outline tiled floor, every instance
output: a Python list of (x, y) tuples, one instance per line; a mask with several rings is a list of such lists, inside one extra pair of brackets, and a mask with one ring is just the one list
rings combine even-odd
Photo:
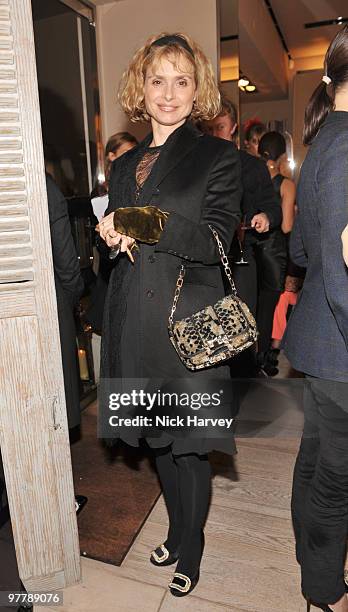
[[(259, 407), (255, 404), (241, 414), (241, 436), (237, 438), (238, 454), (234, 460), (224, 455), (214, 458), (213, 497), (206, 529), (206, 545), (202, 564), (201, 579), (193, 594), (182, 599), (173, 598), (167, 588), (174, 567), (157, 568), (148, 563), (149, 552), (165, 538), (167, 518), (163, 500), (160, 498), (130, 550), (121, 567), (117, 567), (82, 558), (82, 583), (64, 590), (64, 604), (60, 612), (100, 612), (108, 609), (117, 612), (178, 612), (182, 610), (186, 612), (300, 612), (306, 608), (300, 593), (299, 571), (294, 556), (294, 543), (289, 508), (292, 470), (299, 442), (302, 420), (300, 404), (291, 386), (284, 386), (273, 389), (265, 388), (266, 396)], [(37, 612), (48, 612), (48, 608), (41, 608)]]

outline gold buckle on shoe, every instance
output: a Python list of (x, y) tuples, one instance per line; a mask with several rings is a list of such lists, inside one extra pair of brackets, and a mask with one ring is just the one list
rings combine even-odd
[(183, 574), (179, 573), (174, 573), (173, 578), (177, 577), (181, 579), (186, 583), (184, 587), (179, 584), (172, 582), (169, 585), (170, 588), (174, 588), (184, 593), (188, 592), (190, 590), (191, 586), (191, 579), (187, 576)]
[(161, 544), (158, 548), (160, 548), (163, 553), (164, 554), (160, 557), (157, 555), (156, 550), (158, 549), (156, 549), (151, 552), (151, 556), (154, 558), (157, 563), (161, 563), (167, 560), (170, 554), (168, 550), (164, 545), (165, 544)]

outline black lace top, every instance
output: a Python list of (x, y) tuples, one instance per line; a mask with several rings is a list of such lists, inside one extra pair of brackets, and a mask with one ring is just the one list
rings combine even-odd
[(145, 182), (149, 176), (160, 154), (161, 146), (154, 147), (148, 147), (145, 152), (143, 156), (139, 162), (136, 168), (136, 196), (135, 201), (137, 202), (142, 188)]

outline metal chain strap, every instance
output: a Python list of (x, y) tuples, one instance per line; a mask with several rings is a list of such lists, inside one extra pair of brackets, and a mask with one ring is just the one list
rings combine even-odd
[(173, 324), (173, 318), (177, 307), (177, 303), (179, 298), (185, 274), (185, 269), (184, 265), (181, 265), (180, 272), (176, 283), (176, 287), (171, 312), (169, 318), (169, 322), (172, 326)]
[[(209, 227), (212, 232), (217, 243), (220, 256), (226, 275), (229, 281), (234, 295), (237, 295), (237, 291), (234, 283), (231, 270), (229, 264), (228, 259), (226, 255), (222, 244), (216, 231), (213, 227), (209, 225)], [(175, 311), (176, 311), (178, 301), (183, 283), (186, 270), (182, 263), (180, 270), (178, 278), (176, 283), (176, 287), (172, 306), (171, 311), (169, 318), (169, 324), (173, 325)]]
[(209, 225), (209, 227), (211, 230), (216, 240), (218, 246), (219, 252), (224, 269), (227, 277), (229, 281), (234, 295), (237, 295), (237, 291), (234, 283), (228, 259), (223, 248), (223, 246), (216, 231), (213, 227)]

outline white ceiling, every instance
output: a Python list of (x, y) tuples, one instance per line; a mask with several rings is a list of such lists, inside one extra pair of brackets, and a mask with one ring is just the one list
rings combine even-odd
[[(340, 16), (348, 17), (348, 0), (271, 0), (271, 4), (293, 58), (321, 54), (328, 45), (338, 27), (333, 26), (310, 30), (305, 30), (303, 26), (306, 22), (326, 20)], [(220, 6), (220, 36), (226, 36), (238, 34), (238, 0), (219, 0)], [(123, 0), (85, 0), (87, 4), (98, 6), (118, 2)], [(165, 2), (170, 0), (162, 0)]]
[[(297, 69), (316, 69), (322, 67), (325, 53), (331, 41), (341, 26), (330, 26), (307, 29), (303, 28), (305, 23), (335, 19), (339, 17), (348, 17), (348, 0), (269, 0), (291, 56), (295, 61), (295, 69), (288, 73), (287, 78), (291, 78)], [(242, 101), (258, 101), (276, 99), (284, 99), (287, 95), (286, 91), (281, 92), (272, 77), (272, 70), (279, 59), (279, 55), (270, 58), (263, 65), (258, 61), (263, 55), (265, 43), (256, 33), (263, 30), (260, 22), (255, 28), (255, 34), (248, 42), (244, 36), (240, 36), (239, 43), (239, 49), (240, 67), (256, 85), (259, 93), (251, 94), (242, 94)], [(243, 4), (243, 10), (240, 15), (242, 19), (247, 6), (265, 7), (263, 0), (240, 0)], [(263, 9), (263, 19), (268, 20), (276, 31), (266, 11)], [(243, 24), (240, 24), (240, 33), (243, 33)], [(284, 59), (286, 55), (284, 51)]]
[[(339, 26), (322, 27), (313, 29), (305, 29), (303, 25), (307, 22), (319, 21), (336, 18), (340, 16), (348, 17), (348, 0), (270, 0), (274, 12), (291, 55), (294, 59), (318, 56), (323, 56), (330, 42), (337, 31)], [(241, 47), (237, 39), (221, 43), (221, 60), (225, 70), (231, 68), (234, 78), (238, 71), (238, 56), (239, 54), (241, 68), (248, 73), (248, 66), (255, 66), (255, 53), (258, 45), (262, 49), (262, 40), (255, 40), (253, 45), (248, 48)], [(252, 6), (251, 0), (217, 0), (220, 7), (220, 37), (239, 35), (239, 4), (248, 2)], [(280, 97), (274, 85), (269, 71), (266, 66), (263, 73), (257, 75), (260, 94), (255, 94), (259, 97), (265, 94), (268, 99)], [(87, 4), (98, 6), (119, 2), (127, 0), (84, 0)], [(139, 0), (139, 5), (146, 4), (146, 0)], [(264, 6), (264, 0), (255, 0), (258, 2)], [(173, 0), (161, 0), (165, 3)]]
[(324, 54), (331, 40), (337, 31), (338, 26), (321, 27), (313, 29), (305, 29), (304, 24), (310, 22), (320, 21), (337, 18), (338, 16), (348, 17), (348, 4), (347, 0), (291, 0), (291, 2), (282, 0), (271, 0), (272, 7), (292, 56), (295, 59), (299, 57), (306, 57)]
[(122, 0), (87, 0), (87, 4), (88, 3), (95, 6), (101, 6), (101, 5), (114, 3)]

